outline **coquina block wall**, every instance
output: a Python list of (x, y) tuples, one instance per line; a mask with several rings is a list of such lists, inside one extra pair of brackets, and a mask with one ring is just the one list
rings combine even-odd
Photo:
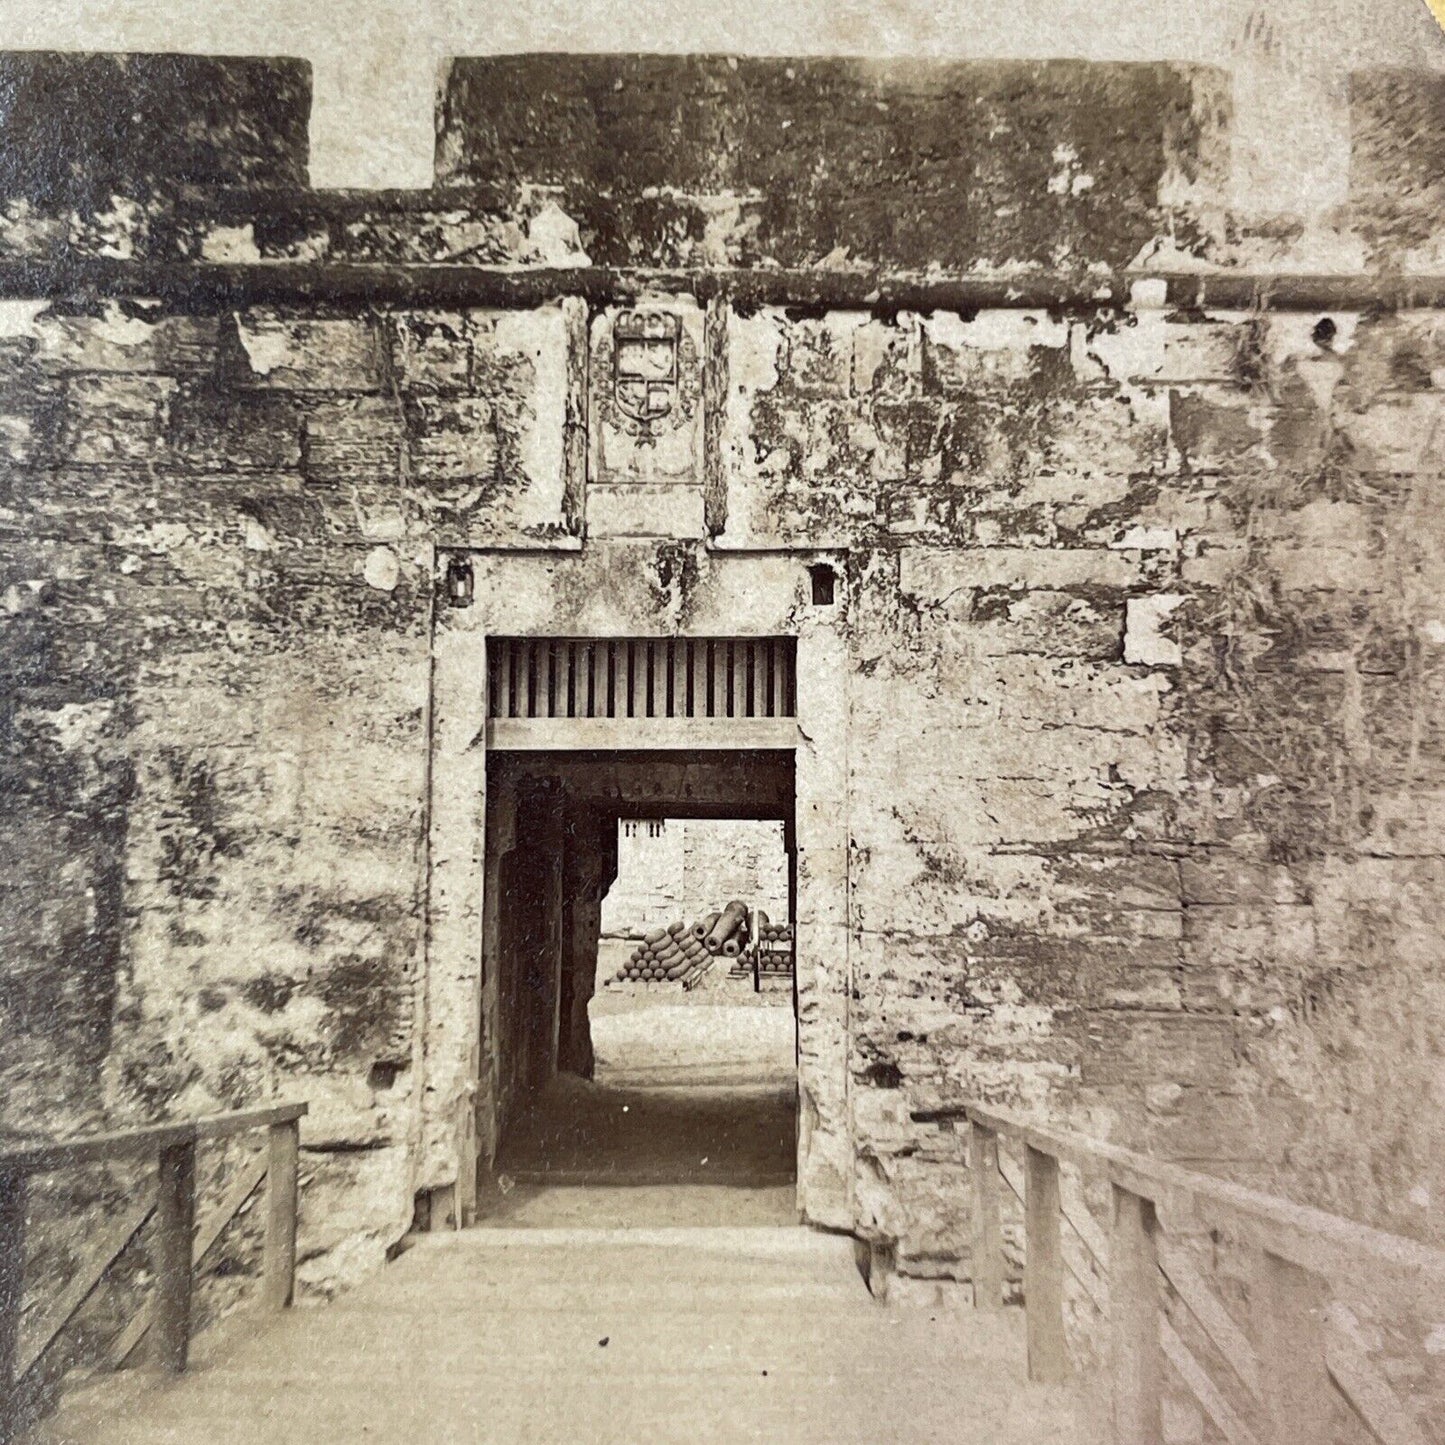
[(780, 924), (788, 920), (788, 872), (782, 825), (751, 820), (669, 819), (654, 831), (645, 820), (638, 820), (620, 833), (618, 875), (605, 896), (601, 916), (603, 936), (634, 937), (647, 930), (685, 920), (691, 925), (736, 897)]
[[(0, 529), (3, 533), (3, 1125), (15, 1135), (238, 1105), (269, 1095), (306, 1096), (303, 1276), (321, 1286), (373, 1266), (409, 1223), (415, 1193), (453, 1183), (459, 1151), (421, 1147), (466, 1065), (428, 1056), (439, 980), (456, 972), (427, 899), (433, 647), (447, 626), (440, 577), (450, 551), (627, 556), (628, 608), (680, 627), (726, 557), (826, 550), (840, 560), (847, 646), (846, 947), (823, 978), (844, 1043), (848, 1176), (824, 1213), (900, 1240), (905, 1269), (955, 1257), (965, 1236), (960, 1141), (910, 1114), (979, 1093), (1435, 1241), (1443, 1239), (1441, 916), (1445, 901), (1445, 568), (1441, 199), (1445, 82), (1430, 70), (1355, 72), (1342, 207), (1325, 217), (1241, 218), (1228, 208), (1232, 114), (1226, 74), (1160, 62), (875, 66), (856, 62), (553, 56), (454, 61), (441, 79), (435, 188), (423, 193), (318, 193), (306, 187), (307, 70), (288, 61), (10, 55), (0, 65)], [(599, 351), (615, 307), (639, 295), (685, 317), (697, 444), (674, 457), (675, 505), (638, 515), (638, 458), (601, 437)], [(1310, 279), (1324, 253), (1346, 280)]]

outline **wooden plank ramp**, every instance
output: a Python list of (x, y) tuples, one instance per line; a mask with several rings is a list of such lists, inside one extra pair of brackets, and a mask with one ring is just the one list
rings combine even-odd
[(330, 1305), (235, 1319), (196, 1342), (191, 1373), (172, 1380), (114, 1376), (74, 1394), (36, 1438), (45, 1445), (328, 1445), (332, 1442), (577, 1442), (581, 1445), (657, 1442), (814, 1442), (831, 1445), (883, 1440), (1018, 1445), (1087, 1445), (1099, 1438), (1076, 1384), (1030, 1384), (1025, 1377), (1024, 1323), (1018, 1310), (972, 1311), (963, 1288), (955, 1305), (882, 1304), (867, 1295), (850, 1240), (797, 1227), (717, 1228), (494, 1228), (425, 1236), (384, 1270)]

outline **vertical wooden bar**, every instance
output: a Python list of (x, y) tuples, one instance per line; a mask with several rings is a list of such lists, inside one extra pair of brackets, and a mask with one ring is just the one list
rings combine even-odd
[(974, 1121), (971, 1126), (970, 1164), (973, 1186), (972, 1270), (975, 1308), (995, 1310), (1002, 1308), (1003, 1266), (999, 1181), (998, 1144), (996, 1132)]
[(591, 668), (592, 674), (591, 699), (590, 717), (608, 717), (608, 695), (609, 645), (604, 642), (593, 643)]
[(1324, 1280), (1299, 1266), (1265, 1251), (1262, 1255), (1253, 1285), (1251, 1312), (1255, 1347), (1258, 1353), (1264, 1424), (1262, 1435), (1272, 1445), (1316, 1445), (1330, 1438), (1332, 1385), (1325, 1362), (1326, 1288)]
[(730, 715), (728, 700), (728, 672), (729, 644), (722, 640), (716, 640), (711, 644), (713, 687), (711, 715), (715, 717), (725, 717)]
[(666, 643), (662, 641), (655, 641), (649, 644), (650, 659), (649, 676), (650, 689), (649, 700), (649, 716), (656, 717), (665, 716), (667, 711), (667, 684)]
[(1109, 1261), (1109, 1308), (1114, 1436), (1115, 1445), (1155, 1445), (1163, 1439), (1161, 1410), (1162, 1358), (1159, 1340), (1159, 1274), (1156, 1236), (1157, 1224), (1153, 1202), (1115, 1184), (1113, 1188), (1113, 1217)]
[(262, 1302), (267, 1309), (282, 1309), (291, 1305), (294, 1297), (299, 1175), (299, 1120), (271, 1125), (268, 1132), (267, 1210), (263, 1251)]
[(505, 639), (497, 646), (498, 660), (498, 702), (495, 715), (504, 718), (513, 716), (512, 691), (512, 643)]
[(792, 711), (791, 700), (788, 696), (788, 644), (781, 640), (773, 643), (773, 717), (787, 717)]
[(186, 1368), (190, 1331), (192, 1291), (192, 1246), (195, 1212), (195, 1141), (190, 1141), (162, 1148), (159, 1160), (156, 1227), (156, 1289), (152, 1330), (152, 1364), (161, 1369), (178, 1373)]
[(685, 639), (676, 638), (671, 641), (672, 685), (672, 701), (671, 716), (681, 717), (687, 715), (687, 691), (688, 679), (687, 672), (688, 646)]
[(690, 716), (703, 717), (707, 715), (707, 642), (701, 639), (692, 639), (689, 644), (691, 680)]
[(566, 717), (565, 702), (565, 680), (563, 674), (563, 644), (555, 639), (550, 639), (545, 643), (548, 675), (547, 705), (544, 715), (550, 718)]
[(646, 644), (634, 641), (626, 645), (629, 655), (629, 717), (646, 717)]
[(19, 1428), (16, 1372), (20, 1322), (23, 1299), (27, 1194), (28, 1176), (17, 1170), (0, 1172), (0, 1445), (9, 1445)]
[(1041, 1382), (1058, 1382), (1068, 1377), (1069, 1366), (1063, 1316), (1063, 1263), (1060, 1226), (1061, 1208), (1058, 1159), (1026, 1145), (1026, 1184), (1025, 1191), (1026, 1245), (1024, 1284), (1029, 1379)]

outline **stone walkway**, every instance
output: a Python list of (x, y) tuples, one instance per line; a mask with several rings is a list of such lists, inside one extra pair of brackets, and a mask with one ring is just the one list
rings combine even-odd
[(855, 1266), (852, 1241), (795, 1227), (675, 1229), (489, 1228), (423, 1238), (376, 1277), (329, 1306), (294, 1310), (263, 1325), (241, 1316), (197, 1344), (192, 1372), (160, 1385), (134, 1371), (77, 1392), (37, 1438), (44, 1445), (391, 1445), (612, 1445), (770, 1442), (774, 1445), (875, 1445), (879, 1442), (976, 1442), (980, 1445), (1089, 1445), (1072, 1391), (1026, 1384), (1021, 1314), (1013, 1309), (990, 1318), (956, 1307), (883, 1306), (868, 1296)]
[(783, 1087), (752, 1083), (723, 1088), (618, 1088), (563, 1074), (514, 1110), (498, 1159), (498, 1171), (516, 1180), (544, 1184), (709, 1185), (755, 1186), (789, 1184), (795, 1178), (797, 1145), (796, 1084), (791, 1080)]
[(656, 994), (613, 988), (592, 999), (589, 1008), (598, 1083), (623, 1087), (756, 1084), (793, 1085), (797, 1075), (795, 1026), (790, 986), (755, 996), (749, 983), (719, 993), (672, 991)]

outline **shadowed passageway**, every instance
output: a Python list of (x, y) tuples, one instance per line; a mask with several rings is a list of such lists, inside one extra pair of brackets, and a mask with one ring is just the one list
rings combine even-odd
[(514, 1121), (499, 1157), (498, 1170), (511, 1178), (536, 1182), (594, 1184), (719, 1184), (760, 1187), (790, 1183), (794, 1176), (796, 1113), (794, 1088), (765, 1085), (709, 1089), (611, 1087), (562, 1074), (534, 1097)]

